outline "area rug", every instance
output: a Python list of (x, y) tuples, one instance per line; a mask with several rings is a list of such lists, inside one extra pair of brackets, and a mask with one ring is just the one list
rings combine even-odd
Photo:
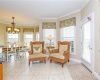
[(67, 67), (70, 73), (73, 80), (97, 80), (91, 72), (82, 64), (77, 63), (73, 62), (69, 62), (68, 64), (67, 62)]

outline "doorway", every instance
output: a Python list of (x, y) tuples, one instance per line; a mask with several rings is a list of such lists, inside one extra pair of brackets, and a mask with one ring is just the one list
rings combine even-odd
[(94, 31), (93, 27), (94, 29), (93, 25), (93, 21), (94, 23), (93, 18), (93, 14), (91, 14), (91, 15), (85, 18), (82, 22), (82, 62), (92, 73), (94, 64), (94, 60), (93, 56), (94, 57), (93, 52), (94, 48), (93, 50), (93, 41), (94, 35)]

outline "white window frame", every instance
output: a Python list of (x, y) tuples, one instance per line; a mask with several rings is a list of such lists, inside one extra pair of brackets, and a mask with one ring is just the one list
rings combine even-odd
[[(39, 41), (40, 40), (40, 36), (39, 32), (36, 32), (36, 41)], [(38, 33), (39, 37), (37, 35)]]
[[(18, 34), (18, 41), (15, 42), (20, 42), (20, 33), (15, 33)], [(8, 39), (8, 34), (12, 34), (13, 33), (8, 33), (7, 31), (7, 42), (9, 42)]]
[[(24, 32), (24, 43), (28, 44), (25, 42), (26, 37), (25, 39), (25, 35), (27, 34), (32, 34), (33, 36), (33, 40), (31, 41), (34, 41), (34, 33), (32, 32)], [(29, 46), (30, 46), (30, 45), (29, 44)]]
[[(55, 35), (54, 39), (55, 37), (54, 42), (54, 47), (56, 47), (56, 29), (54, 29), (54, 37)], [(45, 39), (44, 34), (45, 36), (44, 30), (43, 28), (43, 41)], [(49, 30), (50, 30), (50, 29), (49, 28)], [(48, 37), (49, 37), (49, 36), (48, 35)], [(52, 42), (52, 41), (51, 40), (51, 42)], [(48, 46), (49, 46), (49, 45), (48, 44)]]
[[(71, 53), (69, 54), (76, 55), (76, 26), (74, 26), (74, 51), (73, 52), (69, 52)], [(62, 37), (62, 33), (61, 29), (63, 28), (60, 28), (60, 40), (63, 41)], [(69, 27), (70, 27), (70, 26), (69, 25)], [(64, 26), (64, 28), (65, 28), (65, 27)]]

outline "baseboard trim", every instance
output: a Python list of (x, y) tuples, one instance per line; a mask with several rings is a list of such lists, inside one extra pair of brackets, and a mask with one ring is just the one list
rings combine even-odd
[(99, 74), (98, 74), (94, 71), (93, 70), (93, 75), (99, 80), (100, 80), (100, 78)]
[(75, 62), (82, 63), (82, 61), (77, 59), (70, 58), (70, 60)]

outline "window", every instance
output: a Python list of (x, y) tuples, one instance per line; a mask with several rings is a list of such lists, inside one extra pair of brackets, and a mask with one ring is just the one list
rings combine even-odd
[(51, 45), (55, 45), (56, 37), (55, 32), (56, 34), (56, 29), (43, 29), (43, 40), (45, 41), (45, 45), (48, 46), (50, 45), (50, 40), (48, 40), (49, 35), (50, 35), (54, 38), (51, 40)]
[(71, 27), (67, 27), (61, 28), (61, 40), (64, 41), (70, 41), (71, 42), (71, 46), (70, 51), (72, 53), (74, 53), (74, 34), (75, 36), (74, 31), (74, 27), (76, 26), (69, 26)]
[(24, 33), (24, 42), (28, 45), (26, 46), (30, 46), (30, 42), (33, 41), (33, 33)]
[(19, 34), (17, 33), (15, 34), (7, 33), (7, 42), (19, 42)]
[(36, 32), (36, 41), (39, 41), (39, 32)]

